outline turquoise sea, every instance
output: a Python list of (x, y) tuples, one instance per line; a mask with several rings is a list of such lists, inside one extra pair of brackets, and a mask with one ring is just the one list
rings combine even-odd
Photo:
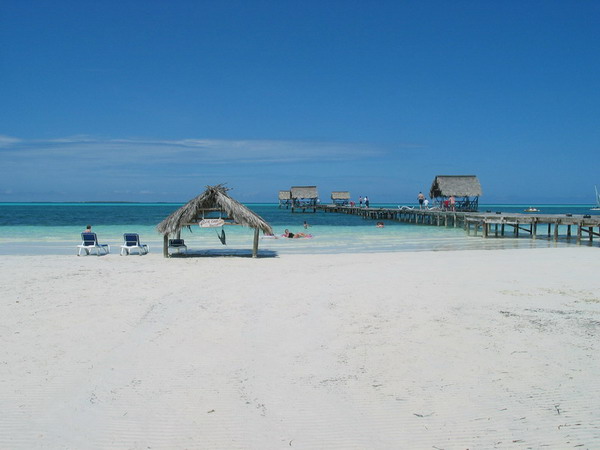
[[(330, 253), (450, 250), (541, 247), (571, 245), (566, 240), (555, 243), (541, 237), (534, 241), (524, 236), (517, 239), (512, 237), (484, 239), (477, 237), (468, 237), (462, 229), (427, 226), (385, 221), (385, 228), (375, 228), (375, 222), (350, 215), (319, 212), (315, 213), (294, 213), (275, 204), (246, 204), (254, 211), (270, 223), (279, 236), (287, 228), (294, 232), (309, 232), (314, 236), (309, 239), (261, 239), (260, 248), (277, 254), (296, 253)], [(161, 251), (162, 237), (156, 230), (156, 225), (183, 204), (147, 203), (0, 203), (0, 254), (74, 254), (82, 232), (87, 224), (91, 224), (101, 243), (110, 243), (113, 253), (118, 253), (123, 233), (130, 232), (140, 233), (141, 241), (150, 245), (152, 254)], [(222, 246), (217, 236), (220, 229), (202, 229), (193, 226), (191, 231), (183, 230), (182, 236), (190, 248), (198, 251), (250, 249), (252, 245), (253, 230), (241, 227), (225, 227), (228, 246)], [(535, 205), (544, 213), (599, 214), (591, 209), (592, 205)], [(522, 212), (528, 205), (485, 205), (480, 205), (480, 211)], [(396, 207), (396, 204), (372, 204), (371, 207)], [(304, 230), (303, 224), (306, 219), (311, 228)]]

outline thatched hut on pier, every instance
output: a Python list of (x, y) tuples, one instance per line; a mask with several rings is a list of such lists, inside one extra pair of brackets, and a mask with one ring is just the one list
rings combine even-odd
[(293, 213), (295, 208), (302, 209), (303, 213), (308, 208), (312, 208), (314, 213), (316, 210), (316, 206), (318, 202), (318, 194), (316, 186), (292, 186), (290, 192), (291, 192), (292, 208)]
[(477, 211), (479, 198), (482, 194), (482, 189), (478, 178), (474, 175), (437, 175), (433, 181), (430, 191), (430, 197), (435, 200), (436, 205), (446, 208), (452, 207), (450, 201), (453, 196), (455, 200), (454, 209), (458, 211)]
[(333, 191), (331, 194), (331, 199), (333, 204), (336, 205), (345, 206), (349, 204), (350, 202), (350, 192), (348, 191)]
[(254, 229), (254, 240), (252, 256), (256, 258), (258, 251), (259, 232), (263, 230), (264, 234), (272, 235), (273, 231), (271, 227), (265, 220), (242, 204), (230, 197), (227, 193), (229, 189), (220, 184), (215, 186), (207, 186), (205, 191), (175, 211), (158, 225), (157, 230), (164, 236), (163, 251), (163, 256), (168, 257), (169, 236), (179, 239), (182, 228), (197, 225), (204, 227), (221, 227), (227, 225), (240, 225)]
[(280, 209), (283, 206), (285, 206), (287, 210), (291, 204), (291, 192), (288, 190), (280, 190), (278, 194), (279, 206)]

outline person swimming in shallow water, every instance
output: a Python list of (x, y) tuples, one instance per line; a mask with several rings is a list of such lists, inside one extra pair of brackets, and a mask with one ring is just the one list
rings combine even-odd
[(283, 236), (283, 237), (290, 238), (300, 238), (313, 237), (309, 234), (303, 233), (293, 233), (291, 232), (287, 229), (285, 229)]

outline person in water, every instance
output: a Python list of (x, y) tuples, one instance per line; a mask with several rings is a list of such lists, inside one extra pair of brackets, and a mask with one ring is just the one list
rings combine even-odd
[(382, 221), (378, 222), (377, 221), (376, 226), (378, 228), (384, 228), (384, 222), (380, 222)]
[(285, 229), (283, 236), (287, 238), (301, 238), (310, 237), (310, 235), (303, 233), (293, 233), (291, 232), (287, 229)]

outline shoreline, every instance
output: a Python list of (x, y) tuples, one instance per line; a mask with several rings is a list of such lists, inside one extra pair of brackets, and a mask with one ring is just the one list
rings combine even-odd
[[(496, 251), (565, 248), (598, 248), (597, 242), (590, 244), (585, 242), (578, 246), (576, 244), (563, 241), (556, 243), (550, 240), (537, 239), (534, 243), (522, 238), (518, 240), (508, 238), (501, 240), (475, 241), (468, 246), (461, 246), (450, 242), (446, 244), (441, 242), (434, 246), (428, 244), (408, 246), (404, 248), (372, 248), (364, 247), (360, 249), (356, 247), (349, 249), (332, 245), (325, 246), (321, 248), (284, 245), (278, 247), (272, 246), (259, 246), (259, 257), (280, 257), (296, 255), (317, 256), (335, 255), (374, 254), (412, 253), (433, 252)], [(77, 244), (69, 243), (25, 243), (0, 243), (0, 257), (9, 256), (54, 257), (77, 256)], [(227, 257), (251, 252), (251, 244), (243, 246), (229, 246), (225, 248), (209, 247), (190, 247), (189, 258), (216, 255)], [(150, 254), (143, 256), (159, 255), (162, 259), (162, 243), (150, 241), (141, 241), (150, 245)], [(111, 248), (110, 254), (100, 256), (111, 258), (120, 255), (120, 245), (110, 244)], [(135, 254), (131, 256), (139, 256)]]
[(278, 258), (163, 258), (155, 253), (142, 257), (0, 256), (0, 335), (5, 343), (0, 352), (0, 407), (5, 412), (0, 439), (1, 448), (85, 447), (90, 448), (398, 448), (457, 448), (594, 446), (600, 438), (600, 413), (593, 405), (600, 404), (600, 281), (596, 280), (600, 263), (596, 248), (551, 248), (528, 250), (344, 254), (330, 255), (283, 255)]
[[(275, 253), (280, 256), (297, 254), (314, 255), (396, 253), (455, 251), (473, 251), (548, 248), (598, 248), (598, 238), (591, 243), (586, 238), (577, 246), (574, 236), (570, 239), (560, 237), (557, 242), (542, 235), (533, 240), (527, 236), (516, 238), (510, 236), (485, 239), (481, 237), (469, 236), (461, 229), (453, 229), (404, 225), (377, 229), (373, 226), (358, 229), (350, 228), (342, 232), (325, 231), (318, 227), (311, 227), (312, 238), (291, 240), (280, 237), (276, 239), (261, 239), (259, 243), (259, 252), (271, 254)], [(80, 240), (48, 237), (44, 240), (31, 236), (27, 238), (0, 238), (0, 255), (59, 256), (76, 255)], [(250, 233), (227, 233), (227, 245), (223, 246), (211, 232), (201, 235), (183, 235), (190, 252), (206, 252), (220, 254), (224, 252), (238, 253), (248, 251), (252, 246), (252, 237)], [(103, 232), (98, 233), (99, 243), (110, 244), (111, 252), (108, 257), (118, 256), (122, 242), (122, 234)], [(162, 254), (162, 238), (153, 237), (148, 239), (145, 234), (140, 234), (141, 242), (150, 246), (150, 254)]]

